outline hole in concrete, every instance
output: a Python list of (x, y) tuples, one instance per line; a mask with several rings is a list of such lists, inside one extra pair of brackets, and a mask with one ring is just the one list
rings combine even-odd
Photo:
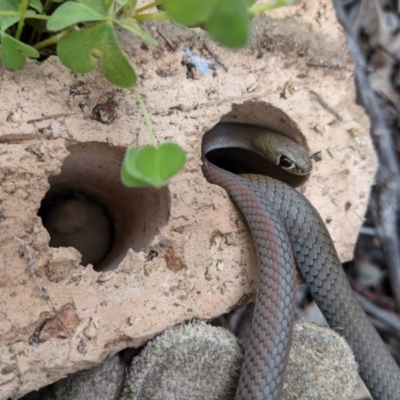
[(111, 215), (106, 207), (99, 200), (96, 195), (89, 190), (72, 186), (56, 185), (52, 187), (43, 200), (39, 215), (42, 219), (43, 224), (50, 235), (50, 247), (74, 247), (81, 253), (82, 257), (81, 263), (86, 266), (88, 264), (99, 265), (111, 249), (115, 238), (115, 230)]
[[(219, 122), (224, 122), (242, 124), (264, 127), (289, 138), (309, 151), (306, 140), (294, 121), (284, 112), (268, 103), (248, 101), (240, 105), (234, 104), (231, 111), (222, 117)], [(298, 187), (305, 183), (309, 176), (300, 176), (289, 173), (278, 166), (270, 162), (263, 157), (251, 151), (238, 148), (224, 148), (210, 151), (207, 155), (207, 159), (211, 162), (225, 169), (237, 174), (244, 173), (250, 173), (270, 176), (287, 183), (293, 187)]]
[(120, 168), (124, 155), (124, 148), (111, 147), (107, 144), (94, 142), (68, 146), (71, 154), (66, 158), (59, 175), (49, 177), (50, 188), (42, 202), (38, 214), (51, 237), (50, 247), (75, 247), (82, 255), (82, 265), (93, 264), (96, 271), (105, 271), (115, 269), (123, 259), (129, 249), (140, 251), (145, 247), (158, 231), (168, 221), (170, 200), (168, 189), (138, 188), (127, 188), (120, 182)]

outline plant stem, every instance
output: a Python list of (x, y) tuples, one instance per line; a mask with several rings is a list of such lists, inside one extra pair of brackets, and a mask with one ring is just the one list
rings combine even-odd
[(248, 9), (248, 13), (252, 15), (253, 14), (258, 14), (263, 12), (266, 11), (280, 7), (288, 5), (292, 5), (297, 3), (297, 0), (273, 0), (273, 1), (269, 3), (251, 7)]
[(17, 30), (15, 35), (15, 39), (19, 40), (21, 36), (22, 32), (25, 22), (26, 12), (29, 5), (29, 0), (23, 0), (20, 9), (20, 18), (18, 24)]
[(170, 18), (167, 13), (163, 12), (157, 12), (155, 13), (151, 13), (135, 15), (135, 19), (138, 21), (154, 21), (165, 20), (169, 20)]
[(138, 90), (134, 87), (130, 88), (134, 94), (139, 105), (141, 109), (146, 123), (148, 134), (149, 134), (150, 142), (155, 148), (156, 144), (156, 143), (154, 135), (152, 123), (147, 109), (143, 99)]
[(39, 50), (50, 45), (58, 43), (59, 40), (63, 37), (67, 35), (70, 31), (70, 29), (66, 29), (58, 34), (49, 38), (38, 43), (33, 46), (35, 49)]
[(52, 0), (46, 0), (45, 4), (43, 8), (43, 14), (47, 14), (47, 13), (50, 8), (52, 4)]
[(138, 14), (151, 8), (161, 4), (163, 3), (163, 0), (157, 0), (155, 1), (135, 10), (135, 14)]
[[(26, 16), (25, 14), (25, 19), (29, 19), (30, 18), (32, 19), (47, 20), (51, 17), (50, 16), (37, 14), (27, 14)], [(21, 17), (21, 13), (20, 12), (10, 11), (0, 11), (0, 17), (5, 16), (14, 16)]]

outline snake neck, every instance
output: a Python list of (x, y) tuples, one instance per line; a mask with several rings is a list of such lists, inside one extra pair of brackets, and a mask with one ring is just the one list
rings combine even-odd
[[(258, 152), (256, 148), (252, 144), (252, 140), (249, 140), (251, 135), (250, 132), (245, 141), (243, 137), (243, 133), (239, 130), (228, 128), (228, 125), (234, 125), (232, 124), (219, 124), (213, 128), (209, 131), (205, 133), (203, 137), (202, 148), (202, 154), (204, 155), (215, 150), (234, 148), (238, 148), (253, 151)], [(229, 130), (229, 137), (224, 133)]]
[[(301, 176), (306, 176), (311, 172), (312, 164), (305, 148), (287, 137), (272, 131), (266, 128), (248, 125), (229, 123), (220, 123), (215, 126), (203, 136), (202, 147), (203, 160), (215, 151), (239, 149), (248, 151), (257, 154), (275, 166), (279, 166), (290, 174)], [(283, 159), (290, 161), (291, 167), (286, 170), (283, 164), (281, 163)]]

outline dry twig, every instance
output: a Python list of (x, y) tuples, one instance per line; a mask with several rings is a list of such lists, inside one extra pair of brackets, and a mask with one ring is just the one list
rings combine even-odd
[(393, 291), (398, 305), (400, 304), (400, 251), (397, 230), (397, 217), (399, 210), (400, 188), (400, 171), (392, 133), (387, 124), (376, 94), (372, 89), (367, 76), (367, 65), (366, 60), (357, 42), (357, 32), (352, 31), (346, 15), (345, 6), (342, 0), (333, 0), (338, 19), (344, 29), (347, 39), (349, 48), (355, 63), (355, 73), (359, 100), (369, 115), (371, 122), (371, 135), (376, 148), (380, 164), (376, 180), (377, 189), (374, 201), (376, 209), (375, 221), (377, 230), (386, 252), (386, 258)]

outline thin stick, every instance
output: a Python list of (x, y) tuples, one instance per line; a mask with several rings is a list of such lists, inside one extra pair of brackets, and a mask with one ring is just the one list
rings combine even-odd
[(319, 94), (312, 90), (308, 91), (311, 93), (322, 107), (332, 115), (339, 121), (342, 121), (342, 117), (325, 102)]

